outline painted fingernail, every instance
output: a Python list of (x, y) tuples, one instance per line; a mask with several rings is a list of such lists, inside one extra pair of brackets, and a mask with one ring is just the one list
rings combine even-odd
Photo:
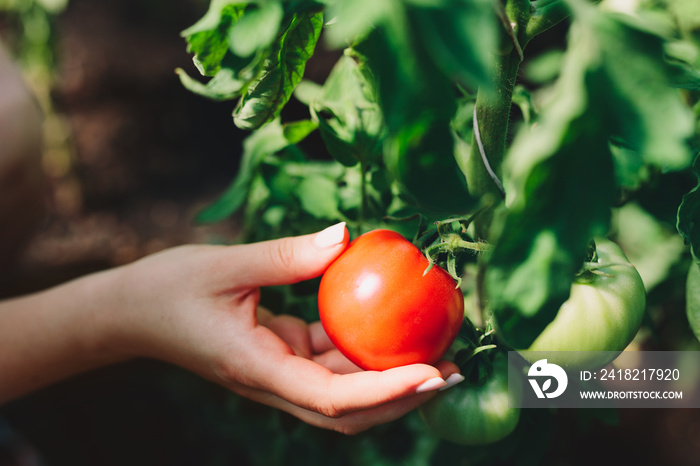
[(446, 381), (440, 377), (436, 377), (427, 380), (419, 385), (416, 389), (416, 394), (419, 394), (428, 392), (433, 391), (445, 386)]
[(445, 378), (446, 385), (440, 388), (439, 387), (439, 391), (443, 391), (456, 385), (465, 380), (464, 376), (458, 373), (452, 373), (446, 380)]
[(313, 240), (314, 246), (319, 249), (327, 249), (339, 245), (344, 241), (346, 229), (346, 225), (344, 221), (329, 227), (317, 233)]

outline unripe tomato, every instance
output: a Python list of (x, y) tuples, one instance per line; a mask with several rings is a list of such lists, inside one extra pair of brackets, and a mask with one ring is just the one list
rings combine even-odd
[(374, 230), (358, 237), (348, 247), (329, 267), (322, 277), (319, 292), (319, 309), (322, 325), (333, 343), (352, 362), (365, 370), (382, 370), (415, 363), (435, 364), (457, 337), (464, 315), (463, 295), (447, 272), (436, 266), (424, 275), (429, 263), (420, 250), (398, 233), (388, 230)]
[[(501, 440), (511, 433), (517, 425), (520, 415), (520, 408), (509, 406), (509, 396), (518, 397), (518, 393), (509, 394), (507, 357), (503, 354), (498, 354), (493, 362), (492, 371), (486, 379), (479, 384), (466, 380), (448, 390), (439, 393), (427, 402), (419, 407), (419, 412), (428, 427), (437, 435), (449, 441), (463, 445), (485, 445)], [(520, 385), (510, 387), (520, 392)]]
[[(549, 362), (573, 368), (594, 368), (604, 366), (614, 358), (616, 352), (624, 350), (635, 336), (641, 326), (646, 304), (646, 296), (643, 282), (638, 272), (630, 263), (619, 246), (606, 238), (595, 238), (599, 267), (596, 274), (591, 274), (589, 280), (576, 282), (572, 285), (570, 298), (561, 306), (555, 318), (543, 331), (527, 350), (534, 351), (558, 352), (547, 356)], [(611, 352), (608, 354), (595, 354), (590, 352)]]

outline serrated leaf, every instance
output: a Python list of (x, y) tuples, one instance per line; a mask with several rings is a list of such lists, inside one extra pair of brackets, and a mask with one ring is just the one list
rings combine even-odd
[(319, 123), (321, 135), (329, 152), (337, 161), (350, 168), (360, 162), (369, 162), (378, 158), (381, 154), (381, 144), (383, 129), (382, 117), (378, 105), (368, 97), (370, 93), (356, 62), (348, 56), (341, 56), (317, 96), (311, 103), (311, 113)]
[(313, 54), (323, 23), (323, 13), (301, 12), (294, 14), (288, 29), (281, 36), (274, 45), (274, 49), (262, 64), (262, 70), (259, 78), (250, 84), (234, 113), (234, 122), (238, 128), (249, 130), (258, 128), (277, 117), (291, 96), (296, 86), (302, 79), (306, 63)]
[(229, 50), (228, 35), (230, 29), (243, 13), (247, 2), (228, 0), (212, 0), (207, 13), (196, 23), (182, 32), (181, 35), (186, 38), (188, 45), (187, 51), (195, 54), (193, 60), (199, 72), (204, 76), (215, 76), (221, 67), (221, 63)]
[(201, 222), (213, 222), (222, 220), (233, 214), (244, 204), (249, 193), (250, 187), (260, 165), (266, 158), (280, 151), (289, 145), (283, 133), (283, 129), (279, 121), (274, 121), (259, 130), (253, 133), (243, 141), (243, 152), (239, 169), (235, 179), (222, 195), (222, 196), (198, 215), (197, 220)]

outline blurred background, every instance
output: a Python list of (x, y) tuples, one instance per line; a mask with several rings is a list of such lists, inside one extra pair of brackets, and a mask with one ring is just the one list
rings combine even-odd
[[(243, 134), (232, 125), (230, 105), (213, 103), (184, 90), (173, 70), (179, 66), (194, 76), (196, 72), (180, 32), (201, 17), (208, 7), (208, 0), (0, 0), (0, 41), (17, 65), (44, 112), (44, 148), (38, 167), (46, 182), (36, 184), (42, 203), (21, 205), (30, 222), (0, 222), (1, 258), (0, 299), (36, 291), (91, 272), (123, 264), (168, 247), (189, 242), (230, 243), (237, 240), (242, 226), (235, 219), (211, 225), (195, 225), (193, 216), (222, 192), (236, 173)], [(351, 438), (311, 428), (286, 415), (239, 398), (176, 367), (146, 360), (130, 362), (85, 374), (0, 407), (0, 465), (213, 465), (352, 464), (549, 464), (564, 465), (613, 464), (700, 464), (700, 417), (696, 410), (623, 410), (619, 412), (525, 412), (518, 430), (531, 430), (530, 443), (499, 449), (457, 447), (429, 435), (416, 415)], [(307, 68), (306, 78), (322, 82), (338, 54), (320, 50)], [(682, 290), (660, 289), (666, 307), (684, 309)], [(669, 189), (686, 192), (693, 179), (667, 180)], [(671, 318), (661, 328), (672, 334), (684, 326)], [(564, 29), (554, 30), (541, 40), (562, 37)], [(286, 112), (296, 111), (293, 102)]]

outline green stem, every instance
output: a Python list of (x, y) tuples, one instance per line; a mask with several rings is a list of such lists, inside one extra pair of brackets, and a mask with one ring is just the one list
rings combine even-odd
[[(505, 55), (495, 57), (492, 73), (495, 92), (484, 91), (480, 89), (477, 93), (475, 114), (480, 136), (481, 145), (490, 167), (495, 175), (501, 179), (502, 173), (502, 165), (506, 150), (506, 142), (512, 102), (512, 97), (521, 60), (518, 51), (512, 46), (511, 51)], [(479, 145), (475, 139), (472, 144), (468, 163), (467, 180), (471, 194), (477, 197), (490, 197), (496, 199), (503, 197), (498, 185), (494, 180), (482, 158)], [(488, 228), (491, 222), (491, 215), (487, 211), (474, 221), (478, 237), (488, 240)]]
[(358, 236), (363, 233), (364, 224), (365, 220), (365, 214), (367, 198), (367, 179), (366, 181), (367, 173), (367, 166), (365, 162), (361, 159), (360, 163), (361, 179), (361, 200), (358, 211), (357, 232)]

